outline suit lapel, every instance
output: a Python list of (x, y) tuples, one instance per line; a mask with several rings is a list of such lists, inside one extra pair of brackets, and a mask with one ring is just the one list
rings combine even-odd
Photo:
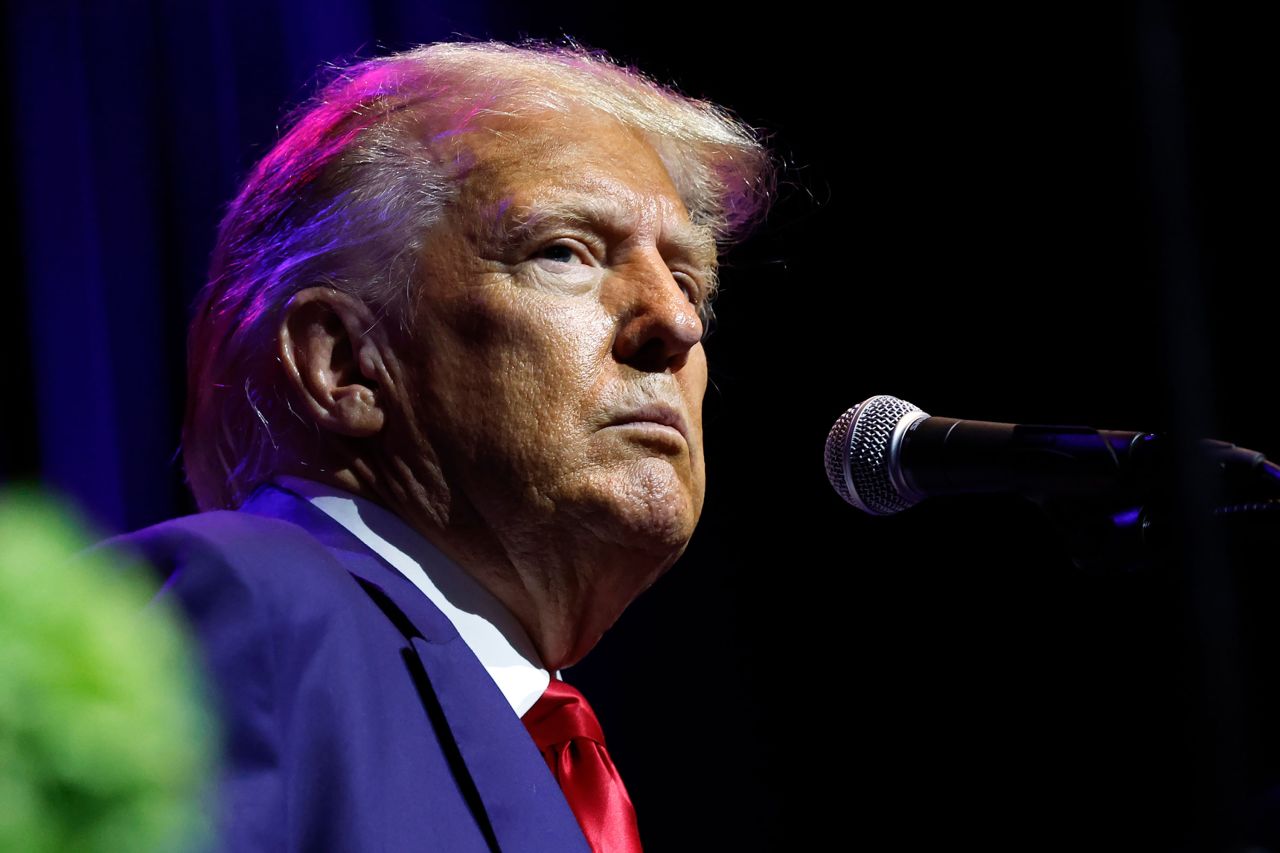
[(305, 499), (272, 483), (259, 488), (240, 510), (281, 519), (299, 525), (321, 541), (360, 583), (375, 590), (398, 611), (406, 625), (400, 626), (423, 668), (429, 690), (449, 730), (438, 732), (441, 740), (452, 739), (483, 810), (500, 851), (585, 851), (589, 849), (574, 816), (558, 786), (519, 718), (452, 624), (417, 587), (350, 532)]

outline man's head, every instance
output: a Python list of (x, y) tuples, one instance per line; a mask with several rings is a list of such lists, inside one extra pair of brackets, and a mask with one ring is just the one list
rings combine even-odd
[[(202, 508), (232, 506), (272, 473), (292, 472), (380, 498), (483, 579), (528, 626), (557, 607), (598, 614), (563, 650), (543, 650), (554, 663), (574, 659), (683, 551), (701, 509), (705, 480), (701, 441), (701, 403), (707, 376), (701, 341), (716, 280), (716, 247), (737, 235), (764, 206), (769, 188), (768, 158), (750, 131), (708, 104), (682, 98), (598, 56), (571, 49), (526, 49), (484, 44), (441, 44), (356, 66), (325, 88), (254, 171), (223, 222), (211, 277), (192, 326), (189, 402), (184, 441), (189, 478)], [(511, 565), (540, 562), (557, 569), (537, 578)], [(601, 562), (617, 565), (609, 583), (600, 583)], [(524, 614), (517, 599), (526, 594), (539, 602)]]

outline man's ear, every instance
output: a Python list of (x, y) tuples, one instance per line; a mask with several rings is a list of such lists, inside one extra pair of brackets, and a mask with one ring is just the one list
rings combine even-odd
[(287, 304), (278, 330), (278, 353), (293, 400), (301, 405), (300, 417), (309, 418), (322, 428), (344, 435), (367, 438), (383, 429), (387, 416), (387, 392), (390, 381), (383, 358), (387, 346), (379, 325), (366, 305), (358, 299), (329, 287), (317, 286), (296, 293)]

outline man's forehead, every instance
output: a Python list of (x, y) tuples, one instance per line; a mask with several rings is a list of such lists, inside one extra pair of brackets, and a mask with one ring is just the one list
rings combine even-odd
[(468, 131), (466, 143), (471, 155), (463, 182), (467, 206), (481, 215), (487, 228), (511, 241), (557, 224), (620, 232), (654, 230), (656, 239), (693, 257), (706, 266), (715, 266), (717, 247), (712, 229), (693, 223), (660, 154), (639, 133), (607, 117), (539, 116), (506, 118), (501, 124), (478, 127)]

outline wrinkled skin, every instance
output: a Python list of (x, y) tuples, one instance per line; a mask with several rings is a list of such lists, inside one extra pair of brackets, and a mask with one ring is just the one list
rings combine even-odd
[(693, 226), (661, 159), (638, 134), (602, 117), (577, 114), (491, 121), (448, 142), (465, 171), (460, 196), (430, 235), (420, 261), (420, 299), (408, 337), (372, 332), (362, 308), (321, 287), (300, 295), (281, 338), (287, 366), (294, 366), (304, 403), (322, 427), (356, 438), (330, 481), (384, 504), (415, 526), (498, 597), (524, 626), (547, 668), (558, 668), (580, 660), (635, 597), (655, 581), (684, 550), (698, 520), (706, 490), (700, 413), (708, 372), (697, 308), (713, 277), (716, 250), (708, 235)]

